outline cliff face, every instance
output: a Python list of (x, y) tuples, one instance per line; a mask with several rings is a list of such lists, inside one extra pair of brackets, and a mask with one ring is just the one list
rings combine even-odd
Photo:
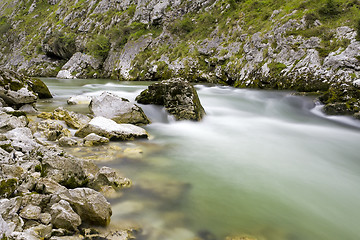
[[(328, 104), (344, 103), (343, 110), (334, 112), (354, 113), (359, 111), (360, 54), (359, 30), (360, 1), (330, 0), (314, 1), (276, 0), (197, 0), (193, 1), (179, 0), (89, 0), (26, 0), (6, 1), (0, 3), (1, 65), (30, 75), (41, 76), (56, 76), (66, 78), (87, 78), (102, 77), (126, 80), (157, 80), (172, 77), (185, 77), (190, 80), (229, 84), (238, 87), (246, 87), (280, 89), (291, 89), (304, 92), (325, 92), (322, 101)], [(339, 95), (336, 91), (349, 93)]]

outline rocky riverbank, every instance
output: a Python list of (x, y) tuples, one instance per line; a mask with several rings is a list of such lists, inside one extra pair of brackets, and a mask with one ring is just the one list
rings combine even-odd
[[(148, 139), (148, 133), (142, 128), (133, 124), (141, 125), (148, 124), (149, 120), (141, 108), (125, 99), (107, 92), (92, 98), (89, 104), (90, 115), (89, 116), (67, 110), (59, 107), (51, 112), (38, 113), (35, 107), (37, 98), (48, 98), (52, 96), (44, 83), (38, 79), (29, 78), (8, 70), (1, 70), (0, 78), (1, 82), (0, 133), (0, 232), (6, 239), (67, 239), (71, 236), (74, 239), (133, 239), (136, 231), (130, 228), (106, 230), (102, 228), (109, 225), (112, 212), (108, 199), (119, 195), (123, 189), (131, 187), (131, 182), (128, 178), (122, 177), (113, 169), (106, 167), (99, 168), (92, 160), (77, 158), (58, 147), (87, 147), (103, 145), (113, 141), (130, 141), (136, 139)], [(173, 103), (170, 113), (174, 114), (177, 120), (190, 119), (194, 116), (194, 109), (201, 109), (201, 117), (204, 112), (194, 88), (187, 82), (182, 79), (175, 79), (162, 83), (174, 90), (177, 94), (161, 96), (163, 103), (157, 102), (152, 104)], [(162, 190), (154, 186), (159, 195), (168, 199), (168, 194), (164, 194)], [(142, 186), (142, 191), (155, 191), (148, 187)], [(178, 99), (178, 110), (175, 111), (174, 99)], [(128, 155), (137, 153), (128, 151)], [(175, 193), (174, 197), (178, 196), (176, 188)]]

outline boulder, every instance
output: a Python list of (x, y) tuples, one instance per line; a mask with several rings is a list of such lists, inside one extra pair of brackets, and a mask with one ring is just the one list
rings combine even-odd
[[(49, 239), (51, 236), (52, 229), (52, 225), (47, 225), (39, 224), (25, 230), (24, 233), (27, 234), (28, 234), (24, 239), (32, 239), (31, 236), (34, 236), (36, 240), (37, 239)], [(24, 238), (16, 238), (18, 239), (22, 239)]]
[(167, 111), (171, 114), (175, 116), (176, 120), (191, 120), (200, 121), (205, 114), (205, 112), (201, 104), (196, 91), (194, 87), (188, 82), (180, 78), (172, 78), (174, 79), (165, 80), (158, 83), (151, 84), (148, 88), (141, 93), (136, 99), (137, 102), (143, 104), (150, 104), (163, 105)]
[(31, 104), (35, 102), (39, 98), (51, 98), (52, 96), (46, 85), (40, 80), (35, 78), (30, 78), (20, 74), (14, 72), (9, 70), (0, 69), (0, 96), (9, 106), (20, 107), (26, 104)]
[(92, 98), (90, 96), (82, 95), (76, 95), (78, 96), (74, 96), (70, 97), (67, 101), (67, 104), (72, 105), (84, 104), (89, 105), (91, 101)]
[(25, 219), (32, 220), (36, 220), (40, 219), (41, 209), (39, 206), (29, 205), (25, 207), (20, 211), (20, 217), (21, 217)]
[(49, 119), (36, 123), (35, 129), (41, 132), (42, 132), (43, 136), (47, 138), (50, 141), (55, 141), (61, 138), (62, 137), (71, 137), (71, 133), (68, 129), (63, 126), (61, 122), (54, 120), (52, 120)]
[(100, 69), (101, 64), (101, 60), (98, 59), (94, 57), (80, 52), (76, 52), (62, 68), (57, 75), (57, 78), (81, 78), (96, 77), (96, 70)]
[(59, 146), (64, 147), (72, 147), (77, 146), (78, 142), (76, 140), (69, 137), (62, 136), (64, 137), (61, 137), (58, 141)]
[(10, 115), (4, 112), (0, 112), (0, 133), (3, 132), (4, 132), (17, 128), (25, 127), (26, 126), (28, 122), (26, 117), (22, 116), (18, 117)]
[(40, 146), (35, 140), (30, 129), (25, 127), (19, 127), (5, 133), (6, 138), (11, 141), (11, 145), (14, 149), (23, 153), (28, 153), (32, 151)]
[(102, 186), (106, 185), (109, 186), (113, 187), (115, 189), (119, 189), (132, 186), (131, 185), (131, 181), (129, 179), (121, 177), (119, 175), (116, 171), (108, 167), (102, 167), (98, 172), (95, 177), (92, 187), (97, 190), (100, 190)]
[(98, 192), (92, 189), (88, 188), (77, 188), (75, 189), (71, 189), (60, 194), (59, 195), (60, 198), (69, 202), (76, 213), (80, 216), (83, 223), (87, 223), (96, 225), (105, 226), (109, 224), (112, 213), (110, 203), (106, 200), (104, 196)]
[(138, 125), (144, 125), (150, 123), (149, 119), (147, 117), (141, 108), (135, 104), (126, 99), (113, 94), (108, 92), (103, 92), (99, 97), (93, 97), (90, 103), (89, 107), (91, 112), (96, 116), (100, 116), (105, 117), (111, 119), (117, 123), (126, 123)]
[(101, 137), (101, 136), (94, 134), (96, 133), (92, 133), (88, 135), (84, 138), (84, 146), (92, 146), (105, 144), (109, 142), (109, 139), (105, 137)]
[(82, 127), (86, 125), (91, 119), (87, 116), (82, 114), (69, 111), (61, 107), (59, 107), (53, 111), (53, 118), (58, 120), (62, 120), (71, 128), (73, 128), (77, 129)]
[(51, 222), (56, 228), (63, 228), (68, 230), (73, 231), (77, 230), (77, 227), (81, 225), (81, 219), (79, 215), (74, 212), (76, 211), (73, 210), (68, 202), (64, 200), (60, 200), (59, 202), (51, 206), (50, 212), (52, 217)]
[(75, 136), (80, 137), (85, 137), (91, 133), (95, 133), (96, 134), (110, 139), (111, 140), (133, 140), (136, 138), (147, 138), (148, 136), (147, 132), (144, 129), (134, 125), (128, 124), (118, 124), (112, 120), (102, 117), (96, 117), (90, 121), (86, 126), (78, 130), (75, 134)]

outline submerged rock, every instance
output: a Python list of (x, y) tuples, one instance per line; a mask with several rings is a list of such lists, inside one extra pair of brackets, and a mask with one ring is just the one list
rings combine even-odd
[(96, 116), (100, 116), (105, 117), (111, 119), (117, 123), (126, 123), (138, 125), (144, 125), (150, 123), (150, 121), (145, 114), (141, 108), (135, 104), (132, 103), (128, 100), (108, 92), (104, 92), (98, 97), (93, 97), (89, 106), (91, 112)]
[(90, 121), (87, 125), (80, 129), (75, 133), (75, 136), (80, 137), (85, 137), (91, 133), (95, 133), (96, 134), (110, 139), (111, 140), (133, 140), (136, 138), (148, 138), (148, 135), (145, 129), (139, 127), (134, 125), (128, 124), (118, 124), (112, 120), (102, 117), (96, 117)]
[(174, 115), (177, 120), (191, 120), (200, 121), (205, 114), (205, 112), (201, 104), (196, 91), (194, 87), (188, 82), (183, 79), (179, 78), (172, 78), (174, 79), (164, 80), (159, 83), (155, 83), (151, 85), (139, 95), (136, 99), (137, 102), (143, 104), (150, 104), (163, 105), (170, 114)]
[(105, 144), (109, 142), (109, 139), (105, 137), (102, 137), (94, 133), (91, 133), (85, 137), (84, 140), (84, 146), (93, 146)]

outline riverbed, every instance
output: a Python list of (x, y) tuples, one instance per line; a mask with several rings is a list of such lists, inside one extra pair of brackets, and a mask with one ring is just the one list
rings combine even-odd
[[(321, 106), (316, 106), (312, 98), (295, 96), (290, 92), (250, 90), (219, 86), (196, 85), (200, 100), (207, 114), (201, 122), (182, 121), (178, 123), (160, 107), (140, 105), (153, 123), (145, 127), (151, 137), (148, 141), (114, 142), (105, 147), (65, 149), (72, 154), (94, 160), (100, 165), (114, 168), (133, 181), (133, 187), (117, 198), (110, 199), (113, 209), (112, 226), (139, 226), (145, 239), (158, 240), (184, 240), (206, 235), (212, 237), (207, 239), (223, 239), (227, 236), (247, 234), (261, 239), (278, 240), (317, 240), (360, 239), (360, 160), (359, 156), (360, 122), (347, 117), (326, 117), (321, 112)], [(38, 101), (37, 107), (41, 111), (50, 111), (59, 106), (82, 113), (90, 113), (86, 105), (67, 105), (66, 100), (71, 96), (81, 94), (91, 96), (99, 95), (104, 91), (109, 91), (132, 101), (150, 83), (144, 82), (119, 82), (108, 80), (74, 80), (42, 79), (54, 95), (54, 99)]]

